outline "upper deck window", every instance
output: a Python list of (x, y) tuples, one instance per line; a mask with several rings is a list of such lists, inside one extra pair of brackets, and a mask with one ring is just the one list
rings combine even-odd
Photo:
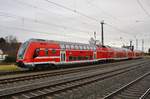
[(74, 49), (74, 45), (71, 45), (71, 49)]
[(96, 47), (93, 47), (93, 50), (96, 50)]
[(87, 46), (88, 50), (90, 50), (90, 46)]
[(75, 45), (75, 49), (79, 49), (79, 46), (77, 45)]
[(79, 46), (80, 50), (82, 50), (82, 46), (80, 44)]
[(85, 44), (84, 46), (84, 50), (87, 50), (87, 48)]
[(70, 45), (66, 45), (66, 49), (70, 49)]
[(93, 50), (93, 49), (90, 45), (90, 49)]
[(65, 45), (63, 44), (60, 45), (61, 49), (65, 49)]

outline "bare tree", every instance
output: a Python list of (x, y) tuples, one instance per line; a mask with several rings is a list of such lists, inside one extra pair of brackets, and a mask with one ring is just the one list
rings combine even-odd
[(6, 41), (2, 36), (0, 39), (0, 44), (2, 44), (6, 43)]
[(148, 54), (150, 55), (150, 47), (148, 50)]
[(17, 43), (18, 42), (16, 37), (12, 35), (7, 36), (5, 38), (6, 42), (11, 44), (12, 43)]

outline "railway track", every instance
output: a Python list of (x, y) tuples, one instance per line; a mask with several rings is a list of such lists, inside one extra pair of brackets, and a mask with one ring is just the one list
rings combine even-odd
[(59, 78), (55, 77), (55, 81), (54, 79), (48, 80), (48, 79), (44, 81), (40, 82), (27, 84), (22, 86), (14, 86), (10, 88), (5, 88), (0, 90), (0, 99), (20, 99), (29, 99), (45, 98), (50, 98), (49, 95), (51, 95), (64, 91), (73, 89), (79, 87), (83, 87), (81, 86), (85, 85), (101, 80), (103, 80), (110, 77), (124, 73), (129, 71), (132, 70), (136, 69), (138, 66), (139, 68), (145, 65), (150, 63), (145, 61), (137, 64), (131, 65), (125, 66), (121, 68), (116, 67), (109, 69), (101, 71), (100, 70), (86, 71), (86, 73), (78, 73), (68, 76), (70, 75), (64, 76), (60, 76)]
[(7, 75), (3, 77), (0, 77), (0, 87), (2, 84), (6, 84), (16, 82), (14, 83), (21, 81), (30, 80), (42, 78), (52, 76), (62, 75), (72, 73), (84, 71), (99, 69), (106, 69), (110, 67), (113, 68), (111, 67), (115, 67), (119, 66), (118, 67), (121, 65), (122, 66), (121, 64), (128, 65), (130, 63), (134, 65), (135, 65), (134, 63), (135, 61), (137, 65), (138, 63), (141, 64), (149, 60), (144, 61), (146, 60), (143, 60), (139, 59), (140, 62), (136, 62), (139, 60), (131, 60), (127, 62), (110, 63), (108, 64), (95, 65), (89, 66), (79, 67), (73, 68), (61, 69), (57, 70), (45, 71), (41, 71), (37, 72), (39, 71), (33, 72), (29, 71), (28, 73), (28, 71), (21, 73), (22, 72), (18, 72), (22, 74), (18, 75), (20, 74), (16, 75)]
[(149, 72), (145, 74), (133, 81), (117, 90), (110, 94), (104, 97), (103, 99), (150, 99), (149, 95), (150, 91), (150, 72)]
[(150, 88), (146, 90), (144, 94), (139, 98), (141, 99), (150, 99)]
[[(34, 70), (22, 69), (15, 71), (0, 71), (0, 77), (8, 75), (8, 76), (13, 75), (25, 74), (29, 73), (27, 74), (32, 74), (38, 72), (44, 72), (42, 71), (46, 72), (52, 70), (53, 70), (53, 71), (57, 69), (58, 68), (47, 68), (49, 69), (38, 70)], [(140, 61), (144, 59), (137, 59), (135, 60), (128, 60), (120, 61), (113, 63), (111, 62), (106, 64), (107, 65), (112, 64), (117, 64), (115, 65), (119, 64), (124, 63), (122, 64), (130, 62), (135, 62), (139, 60), (140, 60)], [(77, 68), (80, 66), (62, 66), (62, 69), (73, 68)], [(80, 67), (90, 66), (90, 64), (81, 66)], [(101, 65), (105, 65), (105, 64), (98, 64)]]
[(12, 75), (24, 73), (28, 73), (32, 72), (24, 69), (19, 69), (21, 70), (13, 71), (0, 71), (0, 76), (8, 75)]

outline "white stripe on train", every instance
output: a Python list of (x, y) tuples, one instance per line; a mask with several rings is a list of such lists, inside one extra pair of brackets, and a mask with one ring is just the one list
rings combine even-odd
[[(66, 61), (62, 62), (49, 61), (47, 62), (33, 62), (23, 63), (26, 65), (32, 65), (33, 66), (37, 64), (53, 64), (57, 65), (64, 64), (69, 64), (80, 63), (84, 63), (88, 62), (86, 63), (90, 62), (94, 62), (102, 60), (107, 60), (107, 58), (100, 58), (102, 59), (88, 60), (77, 61), (73, 61), (65, 62)], [(128, 59), (128, 57), (124, 57), (126, 58), (109, 58), (109, 60), (121, 60)]]

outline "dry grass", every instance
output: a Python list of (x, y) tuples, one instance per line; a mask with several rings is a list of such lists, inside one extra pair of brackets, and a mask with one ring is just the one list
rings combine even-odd
[(0, 71), (16, 71), (20, 69), (15, 65), (11, 64), (13, 65), (0, 65)]

